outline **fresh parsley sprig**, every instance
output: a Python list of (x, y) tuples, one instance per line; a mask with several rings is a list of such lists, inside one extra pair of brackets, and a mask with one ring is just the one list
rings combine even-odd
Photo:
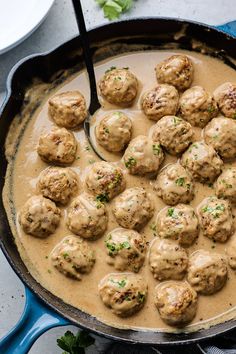
[(132, 6), (133, 4), (133, 0), (95, 0), (98, 4), (103, 10), (104, 13), (104, 17), (109, 19), (110, 20), (114, 20), (120, 17), (121, 14), (128, 11)]
[(75, 336), (71, 331), (67, 331), (61, 338), (57, 339), (57, 345), (65, 351), (61, 354), (85, 354), (85, 348), (90, 346), (90, 345), (94, 344), (95, 340), (85, 331), (79, 331)]

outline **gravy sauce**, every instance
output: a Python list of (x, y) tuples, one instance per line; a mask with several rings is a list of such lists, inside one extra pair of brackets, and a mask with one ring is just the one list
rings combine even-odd
[[(65, 225), (66, 207), (61, 207), (62, 215), (60, 224), (55, 233), (45, 239), (41, 239), (25, 234), (19, 225), (17, 218), (18, 212), (27, 199), (36, 193), (36, 185), (39, 174), (48, 165), (39, 158), (36, 149), (40, 134), (48, 131), (53, 124), (47, 113), (49, 96), (68, 90), (80, 90), (89, 103), (89, 89), (87, 77), (84, 71), (73, 75), (44, 98), (39, 107), (28, 122), (17, 131), (9, 141), (19, 141), (18, 149), (9, 163), (7, 176), (4, 191), (4, 203), (14, 237), (22, 258), (34, 278), (52, 293), (74, 306), (106, 323), (116, 327), (158, 331), (179, 331), (168, 326), (161, 320), (153, 300), (154, 287), (158, 284), (149, 269), (147, 256), (144, 265), (139, 272), (148, 282), (148, 296), (144, 308), (138, 313), (128, 318), (120, 318), (114, 315), (102, 302), (99, 297), (97, 287), (100, 280), (107, 274), (116, 270), (105, 262), (106, 255), (104, 236), (95, 241), (88, 241), (96, 254), (96, 263), (90, 274), (83, 276), (82, 281), (77, 281), (66, 277), (55, 269), (51, 264), (49, 254), (56, 244), (67, 235), (71, 234)], [(133, 123), (133, 137), (142, 134), (146, 134), (156, 122), (148, 120), (140, 110), (140, 100), (143, 92), (155, 86), (156, 80), (154, 69), (157, 63), (170, 56), (177, 53), (187, 54), (193, 61), (195, 66), (194, 81), (192, 85), (201, 85), (211, 93), (220, 84), (227, 81), (236, 82), (236, 72), (218, 60), (198, 53), (177, 50), (173, 52), (161, 50), (155, 51), (137, 52), (112, 58), (96, 65), (96, 75), (97, 81), (101, 78), (104, 72), (112, 66), (121, 67), (128, 67), (138, 78), (140, 87), (138, 97), (133, 106), (128, 109), (120, 109), (102, 100), (102, 107), (93, 119), (94, 127), (108, 111), (119, 110), (128, 114)], [(192, 331), (234, 318), (236, 313), (236, 275), (229, 267), (229, 278), (224, 288), (216, 294), (209, 296), (199, 296), (199, 302), (197, 314), (193, 322), (183, 330)], [(79, 188), (79, 194), (85, 189), (84, 182), (85, 176), (92, 163), (99, 160), (89, 146), (82, 128), (74, 132), (79, 143), (77, 154), (77, 158), (71, 167), (78, 173), (81, 181)], [(141, 232), (149, 243), (155, 236), (154, 232), (150, 227), (155, 220), (157, 213), (166, 205), (153, 192), (153, 181), (146, 178), (132, 176), (126, 173), (127, 187), (141, 186), (151, 193), (155, 204), (155, 214)], [(187, 249), (189, 254), (200, 248), (225, 254), (226, 244), (215, 243), (201, 234), (193, 246)], [(207, 196), (214, 194), (213, 187), (195, 182), (195, 197), (191, 204), (194, 208)], [(109, 223), (107, 232), (119, 226), (111, 213), (112, 201), (107, 206), (109, 213)], [(110, 154), (100, 147), (100, 151), (111, 161), (120, 159), (121, 155)], [(176, 161), (176, 158), (167, 154), (163, 166), (168, 163)], [(201, 129), (194, 128), (196, 141), (201, 138)], [(234, 207), (233, 212), (235, 217), (236, 211)]]

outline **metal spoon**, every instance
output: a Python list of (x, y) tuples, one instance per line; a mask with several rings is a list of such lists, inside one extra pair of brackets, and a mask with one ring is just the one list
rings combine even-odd
[(91, 117), (101, 106), (98, 97), (96, 81), (91, 53), (90, 48), (89, 40), (82, 9), (81, 2), (80, 0), (72, 0), (73, 5), (76, 17), (77, 24), (79, 29), (80, 35), (83, 51), (85, 63), (89, 79), (90, 89), (90, 103), (88, 111), (89, 113), (84, 122), (84, 130), (87, 138), (92, 148), (99, 158), (105, 161), (107, 160), (102, 156), (100, 154), (97, 150), (91, 138), (91, 134), (90, 125)]

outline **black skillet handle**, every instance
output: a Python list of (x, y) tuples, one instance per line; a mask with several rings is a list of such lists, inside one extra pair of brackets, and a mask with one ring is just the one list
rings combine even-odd
[(84, 57), (87, 70), (89, 78), (90, 86), (90, 103), (89, 112), (92, 116), (101, 106), (98, 97), (97, 90), (96, 81), (93, 64), (91, 52), (89, 42), (88, 34), (86, 28), (85, 22), (82, 9), (81, 2), (80, 0), (72, 0), (73, 6), (74, 6), (75, 14), (82, 44)]

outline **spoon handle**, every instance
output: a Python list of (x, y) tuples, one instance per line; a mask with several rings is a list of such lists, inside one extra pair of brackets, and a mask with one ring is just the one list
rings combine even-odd
[(96, 81), (93, 64), (92, 57), (90, 49), (88, 34), (86, 28), (84, 17), (80, 0), (72, 0), (76, 17), (77, 24), (79, 29), (82, 46), (83, 50), (84, 58), (89, 78), (90, 88), (90, 101), (89, 112), (92, 116), (101, 106), (98, 97), (97, 90)]

